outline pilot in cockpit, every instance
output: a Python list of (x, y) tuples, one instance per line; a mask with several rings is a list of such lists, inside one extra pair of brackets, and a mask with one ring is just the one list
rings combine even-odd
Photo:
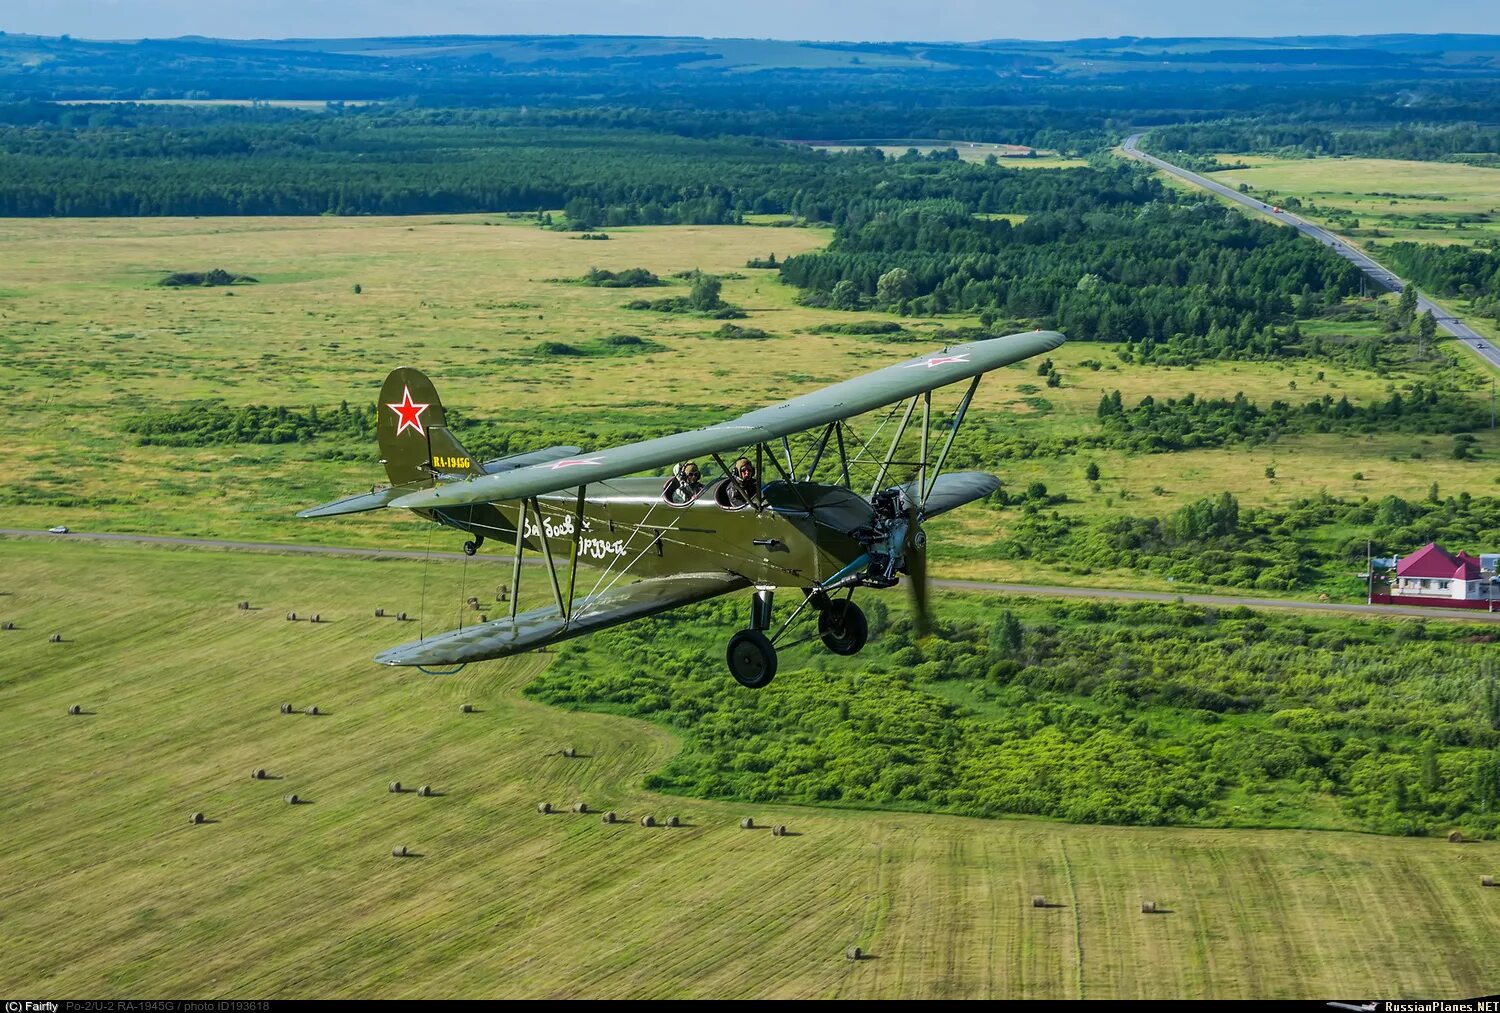
[(664, 498), (670, 503), (685, 504), (694, 501), (704, 488), (700, 470), (694, 461), (689, 460), (681, 463), (674, 470), (674, 474), (668, 481), (663, 491)]

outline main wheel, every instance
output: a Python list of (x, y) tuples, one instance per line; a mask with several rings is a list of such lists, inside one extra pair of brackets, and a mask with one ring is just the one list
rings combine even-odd
[(826, 647), (833, 653), (846, 656), (858, 653), (868, 641), (869, 632), (867, 619), (861, 609), (849, 599), (834, 600), (820, 613), (818, 623), (820, 636)]
[(727, 664), (732, 675), (740, 684), (749, 688), (762, 688), (771, 682), (777, 670), (777, 656), (775, 648), (761, 631), (747, 629), (736, 633), (729, 641), (726, 656)]
[(479, 543), (475, 540), (464, 541), (462, 546), (464, 554), (471, 557), (475, 555), (479, 548)]

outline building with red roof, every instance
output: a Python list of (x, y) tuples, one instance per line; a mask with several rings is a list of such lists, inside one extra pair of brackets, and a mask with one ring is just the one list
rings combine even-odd
[(1500, 608), (1500, 574), (1496, 573), (1495, 557), (1489, 554), (1481, 558), (1462, 553), (1451, 554), (1434, 542), (1398, 560), (1389, 593), (1372, 595), (1372, 601), (1474, 608)]

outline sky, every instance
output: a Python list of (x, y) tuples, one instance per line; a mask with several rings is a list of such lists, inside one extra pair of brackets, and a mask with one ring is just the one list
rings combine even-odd
[(0, 31), (106, 39), (200, 35), (229, 38), (334, 37), (439, 34), (625, 34), (867, 41), (894, 40), (1066, 39), (1108, 36), (1371, 34), (1410, 32), (1500, 33), (1500, 2), (1489, 0), (1275, 0), (1210, 4), (1195, 0), (865, 0), (448, 0), (0, 0)]

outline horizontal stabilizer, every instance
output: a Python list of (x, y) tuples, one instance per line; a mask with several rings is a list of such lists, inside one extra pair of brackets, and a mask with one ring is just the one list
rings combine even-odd
[(387, 650), (375, 658), (375, 662), (395, 666), (443, 666), (487, 660), (512, 655), (748, 587), (749, 582), (738, 575), (724, 572), (688, 574), (650, 578), (577, 599), (572, 620), (565, 623), (554, 604), (462, 629), (442, 633)]
[(352, 496), (303, 510), (295, 514), (299, 518), (327, 517), (371, 511), (385, 507), (393, 500), (412, 491), (413, 487), (390, 487), (369, 493)]

